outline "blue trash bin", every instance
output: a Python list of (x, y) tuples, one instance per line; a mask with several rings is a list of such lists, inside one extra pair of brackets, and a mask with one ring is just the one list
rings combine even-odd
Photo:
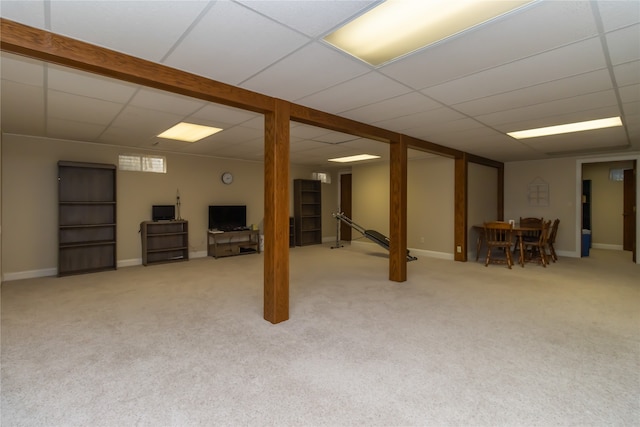
[(591, 245), (591, 230), (586, 229), (582, 229), (582, 247), (581, 256), (583, 257), (587, 257), (589, 256), (589, 252)]

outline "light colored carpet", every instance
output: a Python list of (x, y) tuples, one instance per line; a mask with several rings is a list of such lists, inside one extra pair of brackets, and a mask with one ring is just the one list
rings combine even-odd
[(291, 320), (274, 326), (262, 319), (262, 254), (221, 259), (205, 258), (183, 262), (61, 278), (54, 277), (10, 282), (2, 284), (1, 426), (416, 426), (631, 426), (640, 424), (640, 266), (631, 263), (630, 253), (594, 250), (588, 259), (562, 259), (547, 268), (531, 264), (522, 269), (426, 258), (408, 264), (409, 281), (400, 284), (388, 281), (388, 259), (382, 248), (357, 245), (332, 250), (326, 245), (291, 249)]

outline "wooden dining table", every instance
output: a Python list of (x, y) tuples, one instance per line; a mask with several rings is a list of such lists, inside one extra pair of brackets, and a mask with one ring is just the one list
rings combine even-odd
[[(524, 267), (525, 260), (524, 253), (524, 241), (523, 236), (528, 233), (533, 232), (542, 232), (542, 226), (521, 225), (518, 223), (514, 223), (513, 228), (513, 233), (516, 237), (516, 241), (519, 251), (519, 262), (522, 267)], [(476, 252), (476, 261), (478, 261), (481, 247), (484, 239), (484, 224), (478, 224), (471, 226), (477, 231)]]

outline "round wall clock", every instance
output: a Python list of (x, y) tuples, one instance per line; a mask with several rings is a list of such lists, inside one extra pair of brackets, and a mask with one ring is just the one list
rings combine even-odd
[(229, 172), (224, 172), (221, 177), (222, 182), (227, 185), (232, 183), (233, 181), (233, 175)]

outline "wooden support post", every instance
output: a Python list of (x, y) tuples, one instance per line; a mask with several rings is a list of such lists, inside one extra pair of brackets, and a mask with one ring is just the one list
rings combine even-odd
[(280, 100), (275, 100), (274, 110), (265, 114), (264, 202), (264, 319), (275, 324), (289, 319), (289, 189), (290, 103)]
[(400, 139), (390, 142), (390, 232), (389, 255), (389, 279), (398, 282), (403, 282), (407, 280), (407, 165), (408, 154), (407, 142), (403, 135), (400, 135)]
[(455, 158), (454, 169), (454, 213), (454, 240), (455, 244), (454, 253), (454, 260), (459, 261), (467, 261), (467, 215), (468, 161), (466, 155), (464, 154)]

